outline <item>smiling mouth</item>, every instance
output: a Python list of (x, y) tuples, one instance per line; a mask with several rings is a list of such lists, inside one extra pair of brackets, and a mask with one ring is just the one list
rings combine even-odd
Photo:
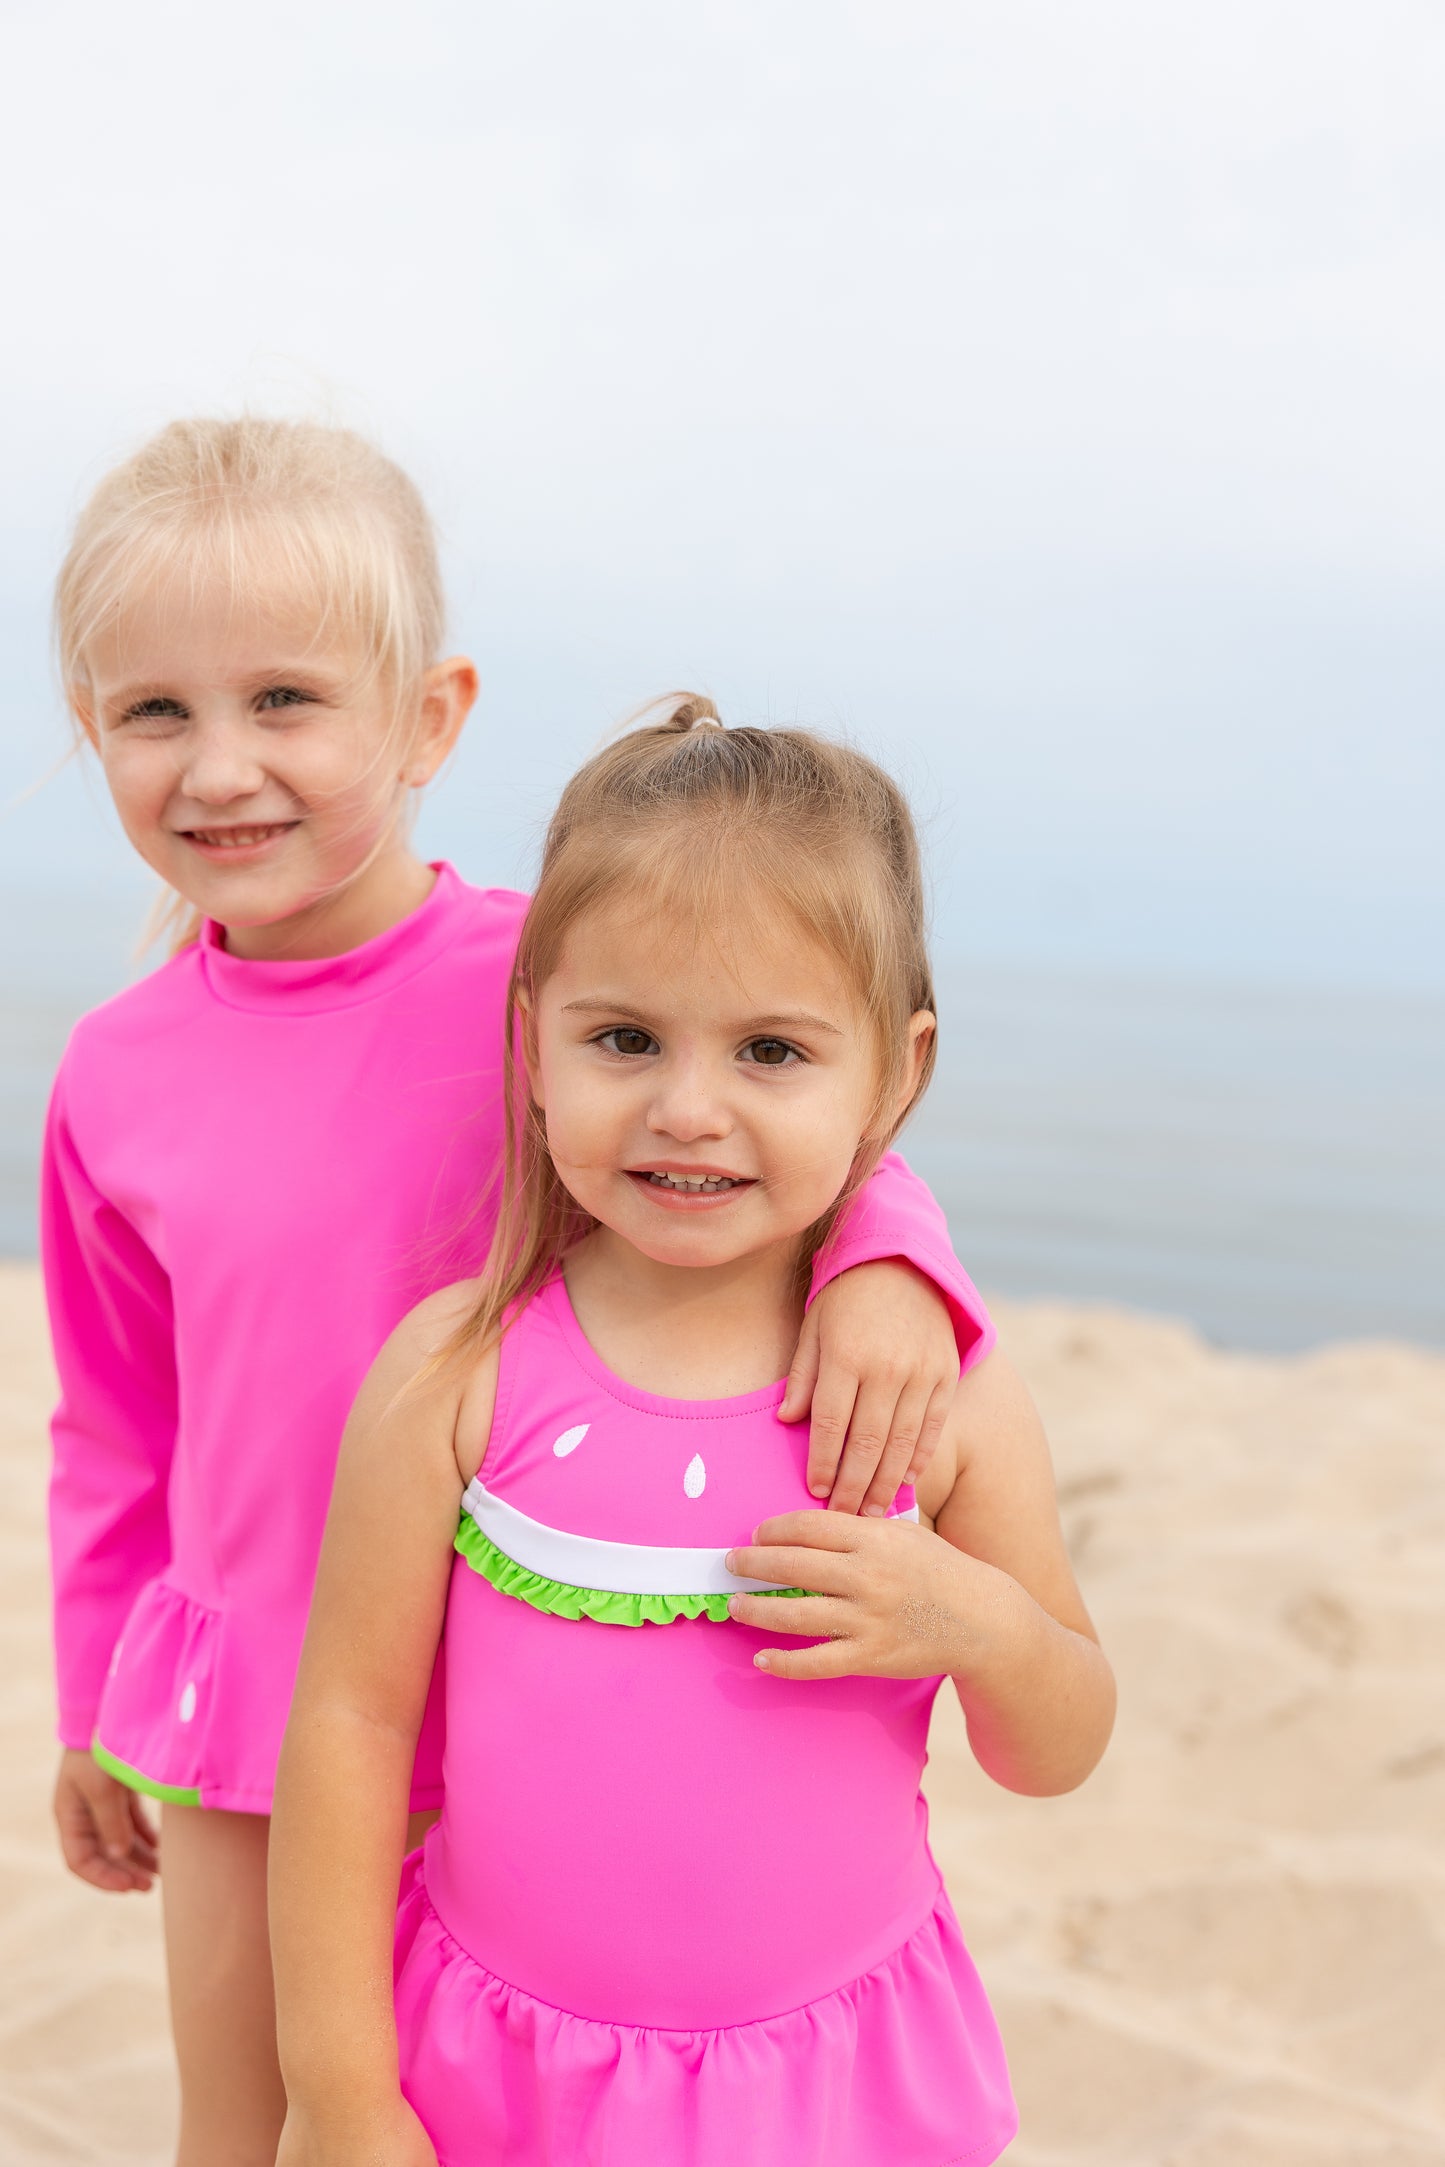
[(654, 1170), (632, 1170), (633, 1178), (648, 1185), (678, 1194), (699, 1195), (715, 1195), (751, 1186), (752, 1178), (721, 1175), (692, 1175)]
[(197, 828), (180, 831), (184, 839), (207, 848), (225, 850), (240, 850), (254, 847), (292, 830), (298, 823), (289, 821), (264, 824), (201, 829)]

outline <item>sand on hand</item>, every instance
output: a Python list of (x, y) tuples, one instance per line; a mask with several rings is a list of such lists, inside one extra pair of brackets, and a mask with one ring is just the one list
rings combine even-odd
[[(1393, 1345), (1340, 1346), (1290, 1360), (1222, 1354), (1171, 1322), (1075, 1305), (996, 1303), (1003, 1341), (1038, 1396), (1055, 1450), (1065, 1519), (1084, 1588), (1121, 1680), (1120, 1728), (1104, 1766), (1081, 1792), (1060, 1802), (1014, 1799), (974, 1767), (952, 1693), (939, 1699), (928, 1780), (934, 1847), (1005, 2030), (1024, 2122), (1009, 2167), (1439, 2167), (1445, 2148), (1445, 1358)], [(175, 2129), (157, 1899), (92, 1892), (62, 1871), (47, 1812), (54, 1757), (43, 1521), (47, 1418), (53, 1390), (35, 1268), (0, 1265), (0, 1890), (0, 2155), (9, 2167), (167, 2161)]]

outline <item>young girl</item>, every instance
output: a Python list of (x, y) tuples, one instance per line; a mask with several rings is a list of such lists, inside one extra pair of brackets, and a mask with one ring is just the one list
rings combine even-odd
[[(477, 689), (470, 663), (440, 657), (442, 605), (431, 529), (414, 487), (369, 445), (338, 429), (249, 420), (175, 424), (108, 477), (84, 511), (58, 586), (57, 625), (65, 682), (131, 841), (191, 914), (174, 960), (79, 1024), (56, 1082), (45, 1162), (44, 1253), (63, 1397), (56, 1419), (52, 1523), (63, 1756), (55, 1803), (67, 1862), (103, 1890), (145, 1889), (157, 1868), (157, 1833), (144, 1797), (162, 1801), (166, 1931), (186, 2167), (270, 2167), (283, 2117), (264, 1902), (268, 1808), (345, 1411), (379, 1346), (411, 1305), (485, 1255), (499, 1147), (503, 1001), (525, 899), (420, 862), (407, 844), (407, 804), (451, 750)], [(882, 1511), (911, 1459), (926, 1457), (965, 1359), (987, 1344), (987, 1327), (926, 1192), (894, 1161), (859, 1202), (798, 1347), (786, 1413), (814, 1412), (809, 1478), (839, 1508)], [(409, 1802), (433, 1810), (441, 1798), (440, 1727), (424, 1725)]]
[[(930, 1707), (943, 1675), (954, 1679), (980, 1763), (1011, 1789), (1050, 1794), (1081, 1782), (1104, 1748), (1113, 1686), (1072, 1576), (1057, 1523), (1047, 1447), (1026, 1394), (997, 1352), (970, 1368), (917, 1496), (885, 1519), (810, 1512), (803, 1444), (777, 1417), (812, 1262), (925, 1085), (935, 1028), (913, 831), (898, 792), (870, 762), (797, 731), (722, 730), (696, 700), (586, 766), (562, 797), (517, 955), (510, 1004), (526, 1063), (496, 1240), (482, 1276), (420, 1304), (379, 1357), (348, 1426), (281, 1772), (271, 1882), (281, 2047), (290, 2101), (283, 2167), (725, 2167), (934, 2167), (995, 2159), (1016, 2127), (1000, 2042), (929, 1853), (919, 1784)], [(439, 1641), (447, 1654), (447, 1788), (440, 1823), (405, 1868), (391, 1984), (393, 1922), (413, 1750)]]

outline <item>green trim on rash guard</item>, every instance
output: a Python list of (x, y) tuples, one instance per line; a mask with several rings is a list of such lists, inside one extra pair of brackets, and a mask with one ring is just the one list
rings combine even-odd
[(199, 1807), (202, 1803), (200, 1789), (163, 1784), (133, 1768), (111, 1753), (96, 1737), (92, 1742), (91, 1753), (97, 1765), (126, 1787), (165, 1803)]
[[(648, 1623), (667, 1624), (679, 1618), (706, 1617), (715, 1622), (729, 1622), (727, 1594), (644, 1594), (581, 1587), (564, 1583), (527, 1569), (508, 1556), (483, 1531), (469, 1513), (462, 1514), (454, 1546), (470, 1567), (501, 1593), (523, 1601), (539, 1611), (572, 1619), (587, 1617), (599, 1622), (635, 1627)], [(780, 1588), (751, 1591), (788, 1597), (805, 1595), (802, 1589)]]

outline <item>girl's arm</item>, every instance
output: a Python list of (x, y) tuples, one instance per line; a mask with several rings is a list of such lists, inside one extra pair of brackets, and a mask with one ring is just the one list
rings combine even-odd
[(169, 1278), (127, 1217), (99, 1191), (84, 1163), (68, 1109), (69, 1061), (57, 1079), (47, 1119), (41, 1186), (42, 1261), (61, 1397), (52, 1422), (53, 1455), (49, 1502), (54, 1632), (62, 1761), (54, 1804), (66, 1863), (84, 1879), (109, 1890), (145, 1889), (156, 1867), (155, 1832), (135, 1794), (97, 1767), (89, 1755), (96, 1717), (113, 1650), (138, 1592), (170, 1562), (168, 1484), (176, 1434), (177, 1393)]
[(920, 1505), (935, 1526), (806, 1512), (765, 1522), (753, 1545), (730, 1553), (729, 1566), (740, 1575), (819, 1591), (784, 1603), (767, 1596), (733, 1596), (731, 1616), (770, 1634), (781, 1630), (825, 1638), (816, 1647), (761, 1649), (754, 1660), (771, 1674), (791, 1679), (857, 1674), (953, 1677), (977, 1759), (1000, 1784), (1024, 1794), (1049, 1795), (1077, 1787), (1100, 1759), (1113, 1725), (1114, 1682), (1073, 1575), (1059, 1524), (1047, 1441), (1029, 1395), (1006, 1359), (996, 1352), (962, 1380), (937, 1458), (919, 1486)]
[[(431, 2149), (400, 2092), (392, 1998), (393, 1935), (414, 1751), (443, 1624), (462, 1484), (455, 1453), (461, 1390), (454, 1376), (417, 1377), (464, 1311), (469, 1290), (449, 1289), (418, 1307), (391, 1337), (362, 1387), (345, 1432), (297, 1685), (280, 1761), (270, 1852), (270, 1903), (280, 2054), (290, 2108), (280, 2159), (288, 2167), (341, 2167), (362, 2158), (390, 2167), (432, 2162)], [(488, 1433), (495, 1364), (468, 1383), (467, 1404)]]
[(808, 1487), (834, 1510), (883, 1515), (902, 1481), (914, 1482), (938, 1446), (960, 1374), (981, 1361), (994, 1345), (994, 1329), (977, 1291), (953, 1254), (946, 1222), (929, 1189), (895, 1152), (885, 1156), (816, 1264), (808, 1310), (780, 1414), (791, 1422), (811, 1413)]

